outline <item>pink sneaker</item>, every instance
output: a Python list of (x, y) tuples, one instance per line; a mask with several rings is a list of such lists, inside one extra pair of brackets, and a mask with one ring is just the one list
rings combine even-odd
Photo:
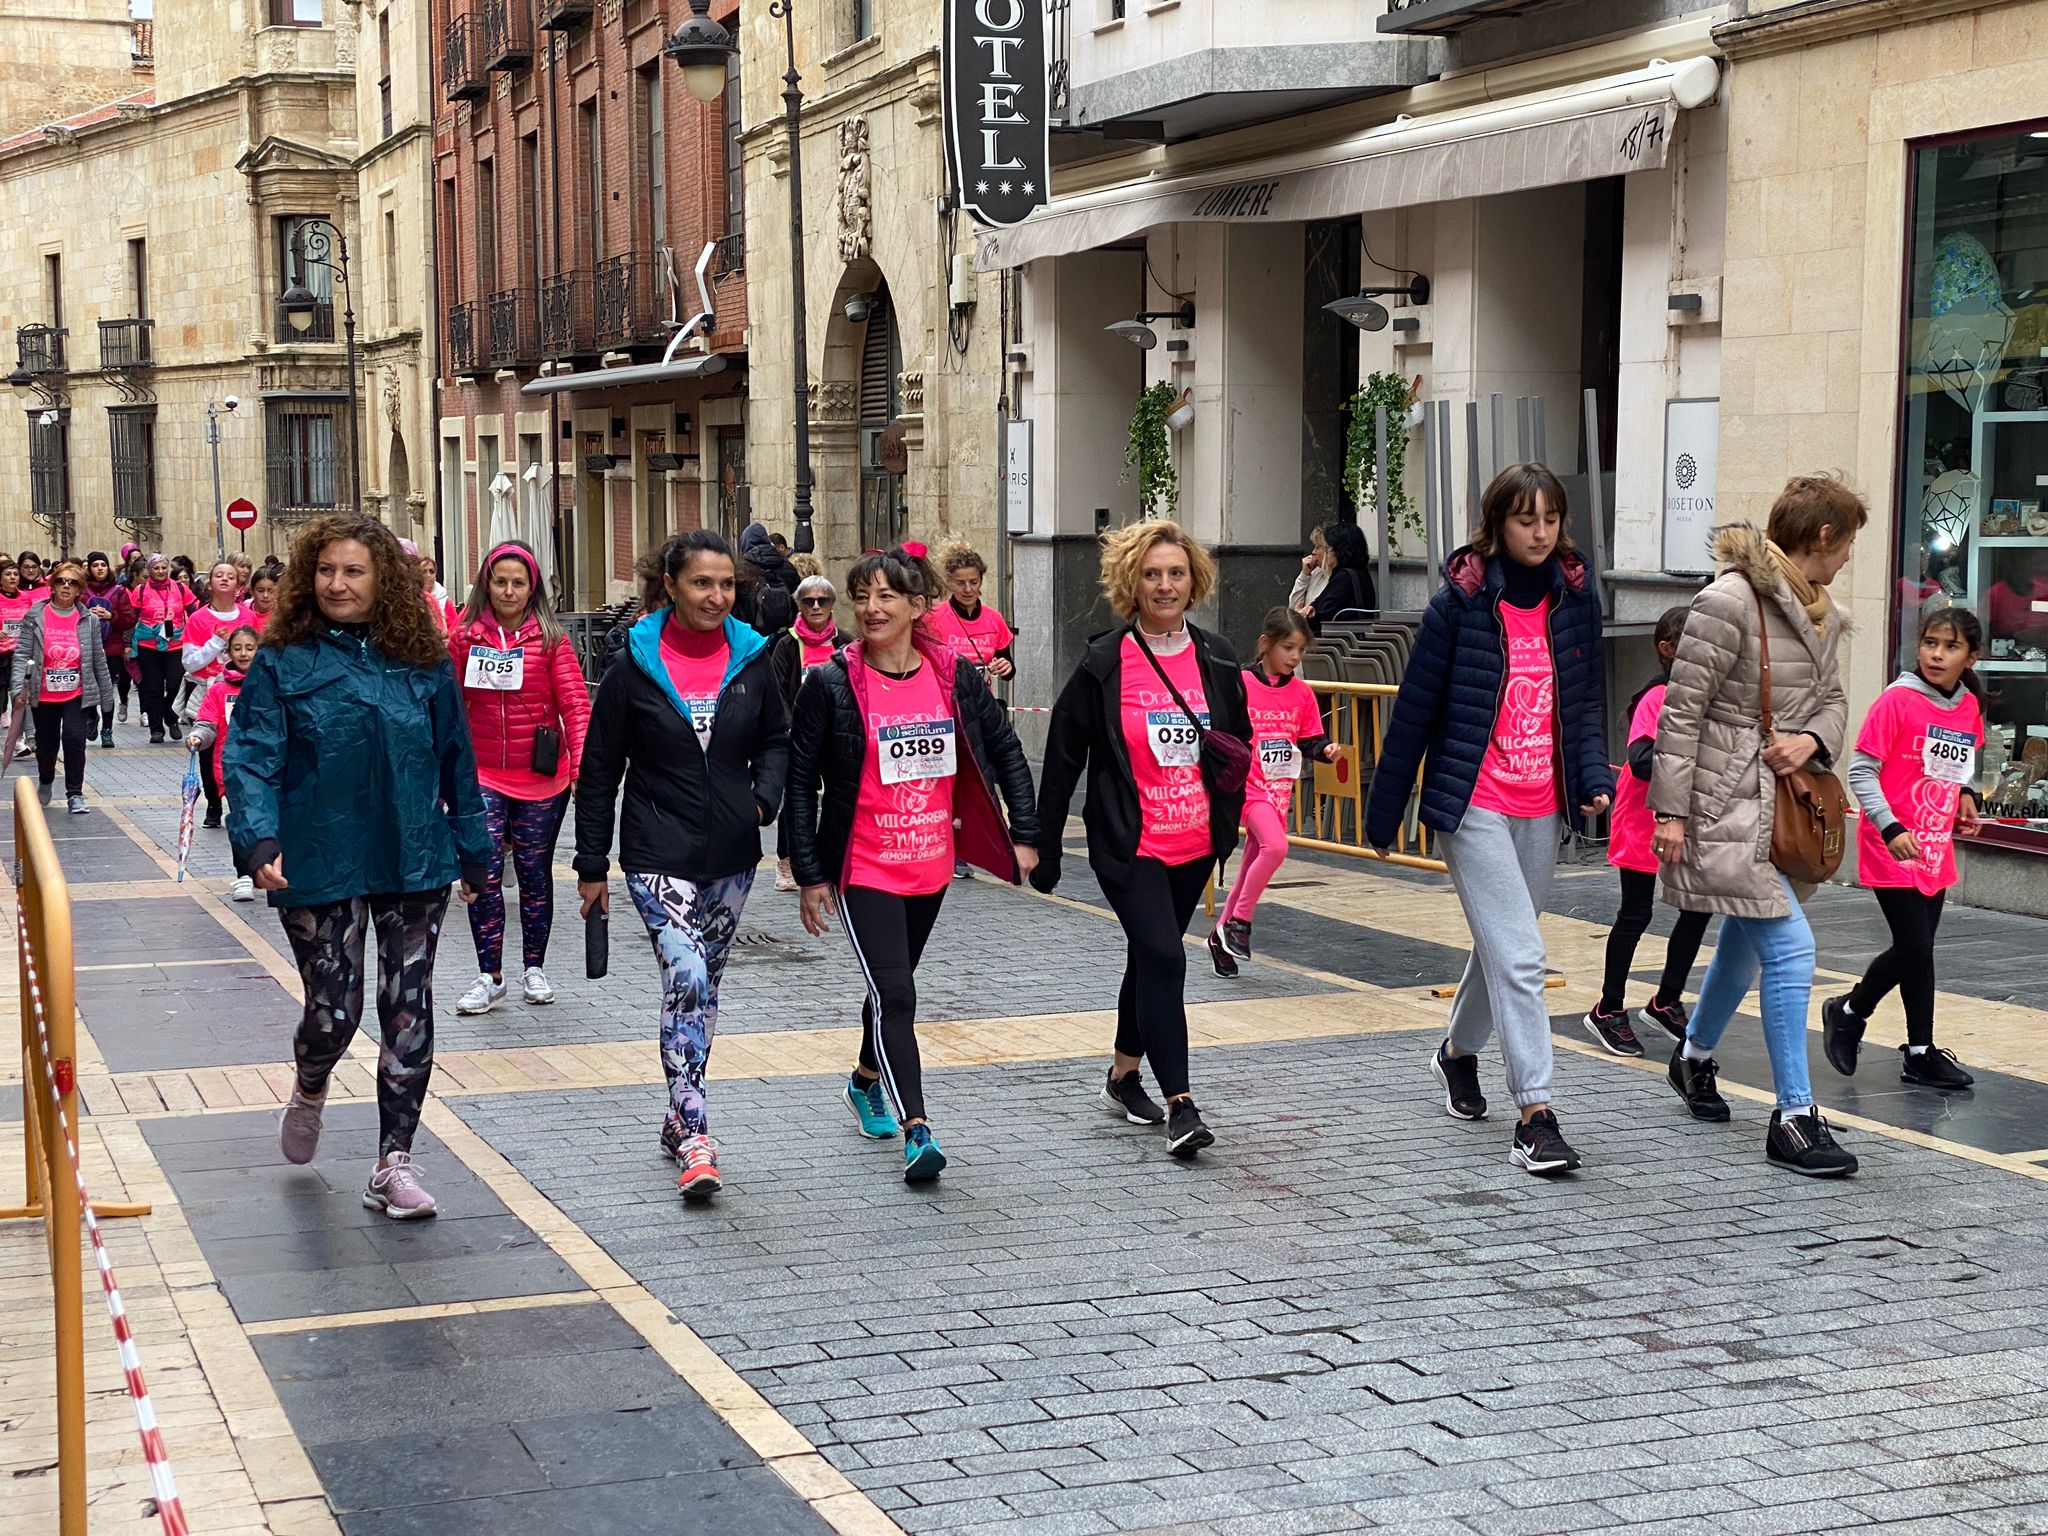
[(381, 1165), (373, 1171), (363, 1196), (365, 1207), (382, 1211), (387, 1217), (400, 1220), (430, 1217), (436, 1214), (436, 1202), (420, 1181), (410, 1153), (395, 1151), (386, 1155)]
[(325, 1094), (310, 1098), (295, 1084), (280, 1121), (280, 1143), (282, 1154), (289, 1163), (302, 1165), (311, 1162), (315, 1155), (322, 1130), (322, 1116)]

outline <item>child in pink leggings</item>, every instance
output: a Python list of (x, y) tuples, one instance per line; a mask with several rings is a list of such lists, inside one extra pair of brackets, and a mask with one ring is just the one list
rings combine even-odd
[(1305, 757), (1332, 762), (1338, 749), (1327, 739), (1318, 703), (1308, 684), (1295, 675), (1312, 633), (1302, 615), (1282, 606), (1267, 613), (1258, 639), (1254, 666), (1246, 670), (1246, 692), (1255, 748), (1243, 813), (1246, 838), (1239, 873), (1207, 946), (1219, 976), (1236, 977), (1239, 963), (1252, 959), (1251, 925), (1258, 900), (1287, 856), (1286, 818)]

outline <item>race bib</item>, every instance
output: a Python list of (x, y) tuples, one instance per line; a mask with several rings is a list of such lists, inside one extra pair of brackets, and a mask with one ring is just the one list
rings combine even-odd
[(1928, 778), (1958, 785), (1971, 783), (1975, 780), (1976, 760), (1975, 738), (1972, 734), (1941, 726), (1929, 726), (1923, 742), (1922, 763), (1923, 771)]
[(9, 619), (0, 624), (0, 630), (10, 640), (18, 638), (22, 625), (22, 619)]
[(1296, 743), (1291, 738), (1261, 739), (1258, 744), (1262, 772), (1269, 781), (1295, 780), (1300, 777), (1301, 757)]
[(717, 711), (718, 701), (716, 694), (684, 698), (700, 748), (708, 753)]
[(81, 674), (80, 669), (75, 667), (67, 668), (46, 667), (44, 675), (44, 688), (47, 693), (58, 694), (79, 691)]
[(951, 718), (880, 726), (878, 739), (880, 781), (884, 786), (954, 777), (957, 773), (957, 741), (954, 722)]
[(493, 691), (517, 691), (522, 688), (524, 665), (523, 647), (517, 646), (507, 649), (498, 649), (474, 644), (469, 651), (464, 682), (466, 688)]
[[(1199, 766), (1200, 728), (1190, 720), (1186, 712), (1177, 707), (1148, 711), (1147, 716), (1147, 733), (1155, 763), (1162, 768), (1191, 768)], [(1205, 710), (1198, 715), (1202, 728), (1207, 728), (1209, 717)]]

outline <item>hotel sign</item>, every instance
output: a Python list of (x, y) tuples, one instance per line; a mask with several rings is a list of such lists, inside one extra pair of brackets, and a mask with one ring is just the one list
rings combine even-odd
[(945, 0), (942, 69), (945, 142), (956, 200), (981, 226), (1015, 226), (1047, 204), (1049, 193), (1047, 15), (1042, 0)]

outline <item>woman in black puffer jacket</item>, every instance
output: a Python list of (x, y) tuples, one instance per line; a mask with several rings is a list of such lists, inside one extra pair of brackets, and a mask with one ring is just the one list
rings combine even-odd
[[(860, 1060), (842, 1092), (864, 1135), (881, 1140), (905, 1133), (905, 1180), (921, 1183), (937, 1177), (947, 1162), (926, 1122), (915, 1028), (915, 968), (937, 918), (957, 856), (1015, 884), (1035, 866), (1038, 830), (1030, 768), (1004, 710), (993, 701), (976, 668), (957, 665), (949, 648), (925, 631), (924, 621), (943, 590), (927, 559), (899, 548), (856, 561), (845, 581), (860, 638), (806, 674), (797, 695), (791, 727), (791, 779), (784, 813), (806, 929), (821, 936), (835, 904), (868, 985)], [(998, 787), (1011, 815), (1007, 829), (994, 796)]]

